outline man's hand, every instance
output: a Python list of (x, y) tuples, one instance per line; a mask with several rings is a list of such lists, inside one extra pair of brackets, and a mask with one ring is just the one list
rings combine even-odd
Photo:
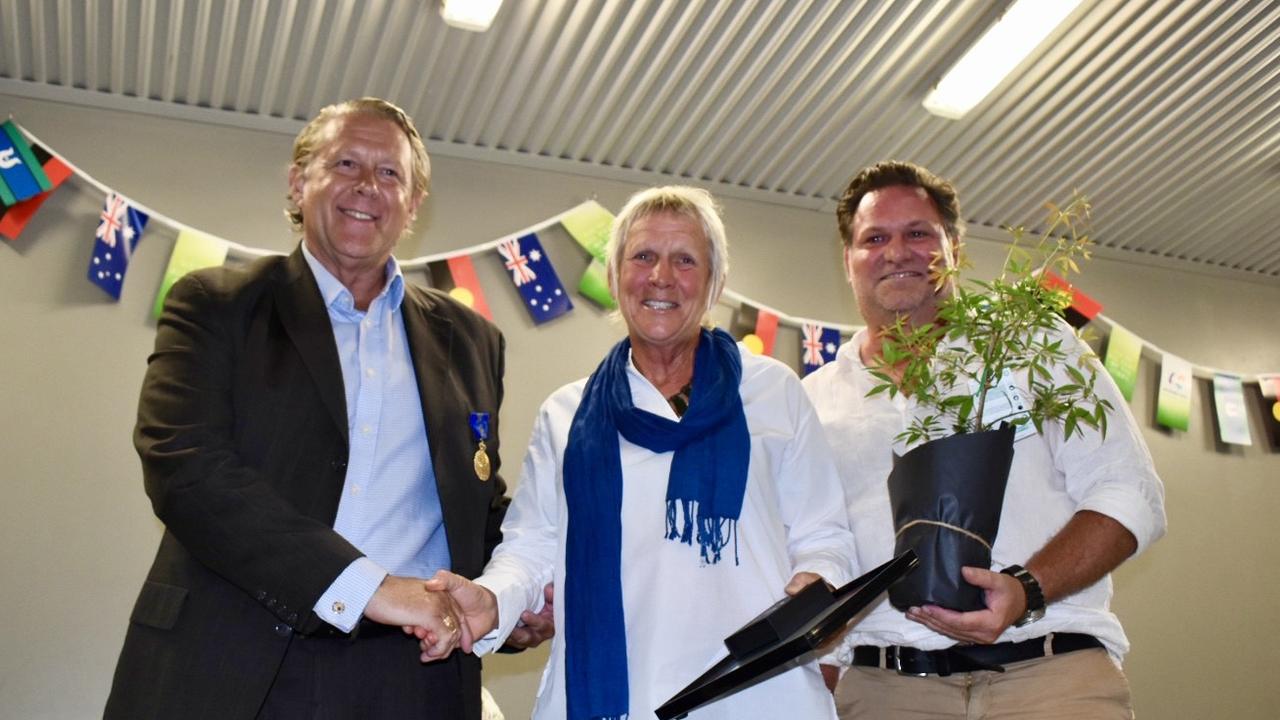
[(403, 626), (408, 631), (415, 628), (420, 630), (422, 634), (413, 633), (420, 639), (422, 663), (445, 658), (461, 643), (469, 648), (471, 639), (467, 625), (459, 619), (463, 617), (449, 593), (429, 591), (423, 579), (388, 575), (365, 607), (364, 617), (382, 624)]
[(1026, 612), (1026, 596), (1020, 582), (1011, 576), (975, 567), (964, 567), (961, 572), (965, 581), (984, 590), (986, 609), (962, 613), (931, 605), (911, 608), (906, 613), (907, 618), (918, 622), (939, 633), (963, 642), (979, 644), (992, 644), (1015, 621)]
[[(1120, 522), (1094, 511), (1081, 510), (1039, 551), (1024, 563), (1040, 584), (1045, 600), (1050, 603), (1095, 583), (1136, 551), (1138, 545), (1135, 536)], [(994, 643), (1001, 633), (1026, 612), (1026, 596), (1020, 582), (1011, 576), (973, 567), (963, 567), (962, 572), (965, 581), (984, 590), (987, 610), (959, 613), (933, 606), (909, 609), (907, 617), (940, 633), (961, 641), (983, 644)]]
[(554, 584), (548, 583), (544, 588), (544, 605), (538, 613), (526, 610), (522, 614), (519, 622), (506, 641), (506, 645), (520, 649), (527, 649), (536, 647), (546, 640), (554, 636), (555, 632), (554, 619)]
[[(444, 594), (450, 597), (458, 611), (458, 616), (462, 621), (462, 637), (460, 646), (464, 652), (471, 652), (475, 640), (484, 637), (496, 627), (498, 620), (496, 598), (491, 591), (461, 576), (445, 570), (440, 570), (424, 584), (428, 591)], [(422, 641), (424, 653), (431, 639), (428, 628), (414, 628), (414, 634)]]

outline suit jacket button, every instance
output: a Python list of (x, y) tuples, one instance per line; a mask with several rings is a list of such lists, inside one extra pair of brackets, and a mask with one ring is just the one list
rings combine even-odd
[(263, 601), (267, 596), (266, 590), (261, 590), (256, 593), (255, 597), (259, 602)]
[(283, 637), (287, 637), (291, 634), (292, 630), (290, 626), (284, 623), (277, 623), (273, 629), (276, 634)]
[(290, 624), (296, 624), (299, 615), (295, 612), (290, 612), (285, 620)]

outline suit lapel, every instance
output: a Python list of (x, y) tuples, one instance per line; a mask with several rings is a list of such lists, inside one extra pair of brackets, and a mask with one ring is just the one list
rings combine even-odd
[(457, 386), (458, 378), (454, 370), (452, 321), (436, 312), (433, 300), (407, 283), (404, 299), (404, 320), (420, 395), (438, 493), (450, 546), (456, 549), (466, 532), (463, 510), (468, 505), (464, 500), (468, 485), (464, 482), (466, 469), (462, 467), (460, 457), (469, 459), (472, 443), (467, 418), (470, 409), (464, 406), (465, 396)]
[(432, 455), (432, 461), (439, 475), (441, 468), (442, 449), (456, 436), (457, 428), (450, 427), (450, 422), (457, 422), (456, 394), (452, 390), (456, 379), (452, 375), (452, 341), (453, 329), (451, 320), (436, 313), (430, 299), (411, 290), (407, 283), (404, 299), (404, 319)]
[(282, 324), (297, 350), (335, 424), (340, 428), (344, 441), (349, 441), (342, 372), (331, 325), (318, 286), (298, 247), (286, 260), (285, 281), (276, 288), (276, 300)]

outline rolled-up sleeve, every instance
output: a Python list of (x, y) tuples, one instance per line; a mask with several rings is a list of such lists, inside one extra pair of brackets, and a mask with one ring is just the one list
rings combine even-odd
[[(1065, 346), (1071, 353), (1068, 362), (1082, 361), (1091, 365), (1097, 374), (1095, 389), (1099, 397), (1111, 404), (1105, 437), (1097, 431), (1085, 429), (1082, 435), (1066, 439), (1056, 423), (1048, 438), (1054, 447), (1055, 464), (1065, 478), (1067, 491), (1076, 501), (1078, 510), (1094, 511), (1114, 519), (1131, 532), (1137, 541), (1137, 555), (1165, 534), (1164, 488), (1138, 425), (1118, 387), (1107, 372), (1072, 333), (1067, 330)], [(1057, 368), (1054, 373), (1057, 383), (1071, 382), (1063, 369)]]

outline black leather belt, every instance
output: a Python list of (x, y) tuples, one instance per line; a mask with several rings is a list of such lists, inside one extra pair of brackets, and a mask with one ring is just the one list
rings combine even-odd
[(946, 675), (983, 670), (1003, 672), (1006, 664), (1086, 649), (1105, 647), (1098, 639), (1090, 635), (1074, 633), (1052, 633), (1048, 636), (1019, 642), (1006, 642), (988, 645), (961, 645), (939, 650), (928, 651), (902, 646), (879, 647), (875, 646), (858, 646), (854, 648), (853, 665), (875, 667), (894, 670), (903, 675)]

